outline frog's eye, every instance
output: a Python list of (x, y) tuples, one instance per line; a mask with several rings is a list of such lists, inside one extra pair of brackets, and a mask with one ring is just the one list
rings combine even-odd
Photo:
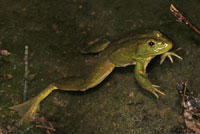
[(156, 44), (152, 41), (149, 41), (148, 44), (148, 45), (152, 47)]

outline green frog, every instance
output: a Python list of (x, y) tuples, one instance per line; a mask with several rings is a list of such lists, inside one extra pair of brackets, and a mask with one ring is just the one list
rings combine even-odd
[(169, 51), (173, 45), (171, 41), (158, 30), (154, 30), (152, 31), (146, 31), (143, 33), (136, 34), (134, 35), (132, 34), (119, 40), (112, 43), (108, 41), (104, 41), (104, 43), (100, 44), (95, 41), (87, 48), (81, 52), (86, 53), (99, 53), (98, 59), (90, 73), (86, 76), (78, 77), (70, 77), (54, 82), (49, 85), (35, 97), (21, 104), (11, 107), (12, 110), (18, 111), (22, 118), (19, 123), (27, 122), (30, 121), (37, 110), (41, 101), (45, 99), (51, 92), (55, 90), (76, 91), (85, 91), (89, 89), (94, 87), (100, 83), (112, 72), (115, 67), (125, 67), (129, 65), (135, 65), (134, 72), (135, 77), (140, 86), (155, 95), (156, 98), (159, 98), (158, 94), (165, 95), (164, 93), (158, 89), (159, 86), (152, 84), (148, 77), (146, 72), (146, 68), (148, 64), (156, 55), (161, 55), (162, 53), (161, 60), (161, 64), (168, 56), (172, 63), (173, 61), (171, 56), (174, 56), (180, 59), (183, 59), (173, 52)]

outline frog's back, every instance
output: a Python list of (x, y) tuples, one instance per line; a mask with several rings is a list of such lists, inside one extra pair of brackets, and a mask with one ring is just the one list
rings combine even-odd
[(100, 55), (100, 56), (105, 57), (107, 57), (111, 62), (115, 64), (115, 66), (121, 67), (123, 66), (132, 65), (136, 63), (136, 60), (134, 59), (137, 49), (138, 45), (137, 41), (138, 39), (134, 37), (130, 36), (123, 38), (110, 44)]
[(113, 62), (116, 66), (125, 66), (135, 64), (137, 59), (147, 58), (151, 57), (151, 54), (147, 54), (152, 52), (148, 49), (152, 49), (147, 44), (153, 40), (155, 41), (163, 35), (158, 31), (146, 31), (143, 33), (135, 34), (133, 33), (129, 34), (118, 40), (112, 43), (103, 51), (101, 55), (104, 56), (108, 57), (112, 63)]
[(118, 49), (126, 47), (131, 45), (133, 47), (137, 45), (139, 41), (144, 40), (148, 38), (152, 38), (152, 35), (153, 37), (155, 33), (160, 33), (159, 31), (155, 30), (156, 31), (150, 30), (148, 31), (137, 33), (129, 33), (117, 40), (113, 42), (112, 41), (105, 50), (110, 52), (112, 53), (114, 51), (118, 50)]

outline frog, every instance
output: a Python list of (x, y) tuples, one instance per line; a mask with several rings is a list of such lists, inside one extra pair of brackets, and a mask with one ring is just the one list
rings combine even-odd
[(22, 117), (18, 124), (26, 123), (31, 121), (35, 114), (42, 100), (44, 100), (51, 92), (55, 90), (74, 91), (85, 91), (94, 87), (98, 85), (112, 72), (114, 68), (119, 67), (125, 67), (131, 65), (135, 65), (134, 70), (134, 75), (137, 81), (142, 88), (148, 91), (153, 94), (157, 98), (159, 98), (159, 94), (161, 95), (165, 95), (165, 93), (159, 90), (159, 86), (154, 84), (149, 80), (148, 75), (146, 71), (147, 66), (152, 59), (157, 55), (161, 55), (161, 59), (160, 63), (161, 65), (167, 56), (171, 61), (173, 63), (172, 55), (182, 60), (182, 57), (178, 55), (173, 51), (169, 51), (172, 49), (173, 45), (172, 41), (166, 36), (158, 30), (150, 30), (142, 32), (135, 34), (131, 34), (113, 42), (105, 40), (101, 41), (97, 40), (93, 41), (89, 46), (82, 50), (82, 53), (88, 54), (89, 53), (94, 53), (92, 54), (98, 53), (98, 59), (97, 61), (90, 71), (87, 76), (66, 77), (60, 80), (55, 81), (50, 84), (36, 96), (29, 100), (21, 104), (10, 107), (10, 109), (17, 111)]

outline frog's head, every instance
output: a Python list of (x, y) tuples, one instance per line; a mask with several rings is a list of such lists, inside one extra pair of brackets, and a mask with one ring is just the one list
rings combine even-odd
[(172, 47), (173, 46), (171, 41), (166, 37), (159, 31), (155, 30), (157, 31), (149, 31), (145, 33), (138, 35), (138, 42), (137, 55), (144, 57), (150, 57), (162, 54), (170, 50)]

